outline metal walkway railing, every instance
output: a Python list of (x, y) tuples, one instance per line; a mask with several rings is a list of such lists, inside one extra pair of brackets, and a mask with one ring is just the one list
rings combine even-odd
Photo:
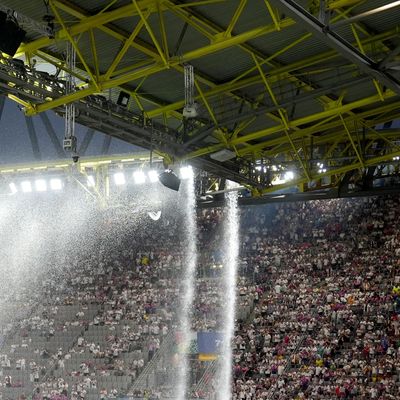
[(157, 369), (159, 362), (163, 360), (167, 355), (171, 353), (171, 350), (174, 345), (174, 332), (170, 331), (162, 342), (160, 347), (153, 357), (147, 364), (139, 376), (133, 383), (133, 384), (129, 389), (130, 391), (147, 389), (151, 388), (155, 383), (155, 377)]

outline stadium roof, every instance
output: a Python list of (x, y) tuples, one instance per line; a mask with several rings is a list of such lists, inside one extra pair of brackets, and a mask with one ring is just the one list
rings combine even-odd
[[(73, 102), (77, 105), (79, 123), (140, 146), (157, 151), (170, 164), (187, 160), (219, 177), (235, 180), (251, 188), (254, 194), (265, 193), (294, 184), (304, 191), (337, 186), (344, 182), (364, 182), (376, 173), (376, 167), (395, 162), (400, 154), (399, 131), (395, 121), (400, 115), (400, 37), (399, 32), (400, 2), (376, 0), (361, 1), (355, 0), (188, 0), (184, 1), (164, 0), (74, 0), (1, 0), (2, 10), (15, 10), (14, 16), (28, 34), (14, 57), (23, 59), (28, 71), (41, 70), (47, 64), (55, 65), (50, 74), (62, 80), (64, 72), (70, 72), (65, 63), (67, 43), (73, 43), (77, 56), (77, 69), (73, 71), (78, 83), (77, 89), (67, 95), (63, 89), (46, 92), (46, 88), (40, 91), (16, 70), (0, 72), (1, 88), (12, 99), (22, 104), (28, 116), (51, 110), (63, 115), (65, 104)], [(194, 67), (197, 116), (189, 119), (182, 116), (185, 103), (184, 66), (188, 63)], [(126, 109), (115, 106), (121, 91), (131, 95)], [(283, 177), (289, 171), (294, 173), (294, 179), (287, 183)], [(43, 15), (54, 17), (54, 32), (48, 19)], [(5, 57), (0, 65), (9, 63)], [(23, 88), (23, 79), (29, 84)]]

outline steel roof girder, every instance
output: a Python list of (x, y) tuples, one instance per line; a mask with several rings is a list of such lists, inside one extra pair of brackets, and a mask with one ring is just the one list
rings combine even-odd
[[(359, 162), (347, 165), (335, 169), (331, 169), (324, 173), (312, 176), (312, 180), (319, 180), (325, 177), (331, 177), (337, 175), (342, 175), (347, 172), (355, 170), (362, 169), (363, 167)], [(297, 179), (283, 184), (271, 186), (262, 190), (261, 194), (265, 194), (274, 192), (283, 189), (307, 183), (308, 181), (306, 177), (300, 177)], [(396, 151), (398, 152), (394, 152), (372, 158), (365, 161), (365, 167), (373, 166), (383, 162), (392, 161), (393, 157), (400, 156), (400, 151)]]
[[(325, 118), (333, 117), (337, 116), (341, 113), (345, 113), (357, 108), (374, 104), (380, 102), (380, 95), (375, 95), (344, 105), (339, 105), (335, 108), (331, 109), (295, 120), (290, 121), (289, 125), (292, 128), (300, 127), (301, 125), (319, 121)], [(285, 128), (282, 123), (275, 126), (249, 134), (236, 138), (228, 143), (228, 147), (237, 145), (241, 143), (245, 143), (252, 140), (261, 139), (276, 133), (283, 132)], [(194, 151), (186, 155), (183, 159), (191, 159), (220, 150), (227, 146), (219, 142), (218, 144), (207, 146)], [(378, 108), (377, 111), (371, 110), (352, 117), (352, 119), (366, 117), (364, 116), (374, 115), (382, 110), (391, 109), (398, 107), (398, 103), (386, 105)], [(272, 142), (268, 141), (247, 147), (239, 151), (239, 155), (242, 156), (254, 152), (259, 146), (260, 150)], [(313, 126), (299, 131), (294, 136), (313, 133), (313, 129), (317, 131), (321, 130), (324, 126), (319, 126), (315, 128)], [(329, 128), (341, 125), (341, 120), (329, 124)], [(385, 95), (388, 98), (396, 96), (393, 92), (386, 92)]]
[[(332, 154), (337, 147), (346, 143), (351, 147), (351, 143), (349, 143), (347, 134), (344, 131), (329, 133), (322, 136), (313, 136), (313, 146), (325, 146), (329, 145), (330, 147), (324, 155), (323, 153), (322, 159), (330, 160), (328, 159), (332, 157)], [(259, 153), (267, 157), (272, 157), (278, 154), (283, 154), (291, 150), (290, 145), (283, 139), (277, 139), (264, 144), (265, 147), (275, 146), (277, 147), (266, 151), (259, 150)], [(389, 141), (398, 138), (400, 131), (398, 130), (387, 132), (372, 132), (369, 126), (369, 132), (365, 135), (365, 139), (370, 140), (373, 142), (377, 140), (382, 139), (392, 147), (400, 150), (399, 146)], [(301, 134), (296, 133), (294, 139), (299, 140), (308, 139), (309, 135), (300, 136)], [(307, 146), (302, 146), (306, 149), (307, 149)]]
[(305, 28), (319, 38), (329, 46), (334, 49), (345, 58), (355, 64), (363, 71), (372, 77), (375, 78), (398, 94), (400, 94), (400, 81), (396, 78), (387, 72), (379, 69), (379, 65), (372, 60), (367, 56), (363, 54), (348, 42), (335, 32), (331, 30), (329, 26), (320, 21), (293, 0), (270, 0), (275, 4), (286, 11), (295, 19), (303, 23)]
[[(376, 103), (381, 102), (381, 99), (379, 95), (374, 95), (346, 104), (338, 105), (326, 110), (290, 121), (288, 126), (291, 128), (299, 127), (302, 125), (318, 121), (318, 120), (350, 111), (354, 109), (367, 106)], [(259, 139), (266, 136), (283, 131), (285, 128), (282, 124), (274, 127), (264, 129), (253, 133), (247, 134), (236, 139), (231, 142), (232, 145), (236, 145), (240, 143), (244, 143), (253, 140)], [(384, 98), (387, 99), (396, 96), (396, 94), (388, 89), (384, 94)]]
[[(297, 61), (294, 63), (272, 69), (268, 72), (268, 76), (267, 78), (269, 82), (273, 82), (278, 81), (281, 76), (286, 76), (291, 72), (296, 70), (314, 65), (338, 56), (334, 51), (330, 50), (329, 51), (312, 56), (302, 60)], [(229, 82), (218, 85), (204, 92), (205, 96), (208, 97), (227, 91), (237, 90), (255, 84), (261, 83), (261, 77), (259, 75), (233, 82)], [(150, 118), (155, 117), (169, 111), (177, 110), (183, 107), (185, 101), (179, 101), (148, 111), (147, 113)], [(364, 46), (386, 39), (398, 34), (397, 28), (375, 36), (376, 37), (363, 39), (362, 42)]]
[[(252, 117), (257, 117), (263, 114), (274, 111), (278, 108), (285, 108), (289, 107), (297, 102), (305, 101), (311, 99), (321, 96), (325, 93), (334, 89), (338, 89), (364, 83), (367, 78), (363, 76), (359, 78), (355, 78), (350, 81), (346, 81), (326, 87), (319, 88), (297, 96), (282, 103), (276, 106), (263, 106), (250, 112), (241, 114), (239, 116), (223, 119), (219, 121), (221, 126), (227, 125), (236, 122), (241, 122)], [(184, 146), (187, 147), (211, 134), (215, 128), (214, 126), (208, 126), (197, 132), (193, 138), (184, 143)]]
[[(48, 47), (57, 41), (68, 39), (68, 35), (74, 36), (82, 33), (94, 28), (97, 28), (118, 19), (135, 15), (137, 13), (137, 9), (134, 3), (133, 3), (120, 7), (114, 10), (101, 13), (87, 17), (79, 22), (67, 28), (69, 32), (65, 29), (61, 29), (56, 32), (53, 38), (47, 37), (43, 37), (26, 44), (21, 45), (15, 57), (17, 57), (26, 52), (30, 53), (44, 47)], [(145, 9), (151, 6), (154, 6), (152, 11), (156, 13), (157, 9), (155, 6), (156, 0), (141, 0), (138, 4), (141, 9)], [(63, 9), (63, 2), (51, 0), (51, 3), (58, 8)]]
[[(328, 130), (334, 129), (342, 126), (340, 119), (336, 119), (332, 122), (328, 122), (326, 125), (318, 126), (311, 126), (311, 127), (296, 131), (293, 136), (297, 140), (304, 138), (307, 138), (315, 133)], [(276, 139), (273, 139), (247, 147), (239, 151), (239, 156), (245, 156), (248, 154), (263, 152), (264, 148), (278, 145), (280, 146), (285, 142), (281, 137)], [(395, 109), (399, 107), (400, 103), (396, 101), (396, 103), (388, 105), (361, 114), (354, 117), (350, 116), (345, 118), (346, 123), (368, 117), (381, 112), (382, 110)], [(336, 132), (322, 135), (316, 139), (314, 137), (314, 144), (327, 144), (332, 139), (337, 139), (344, 135), (344, 131), (334, 131)], [(363, 123), (363, 126), (370, 128), (370, 127), (387, 120), (385, 117), (384, 119), (374, 120)], [(398, 132), (387, 134), (391, 137), (392, 134), (398, 136)], [(393, 115), (394, 118), (400, 116), (400, 114), (398, 113)], [(275, 155), (281, 152), (274, 151), (273, 154)], [(282, 150), (284, 153), (285, 149)]]
[(240, 44), (268, 33), (273, 29), (270, 25), (266, 25), (252, 29), (248, 31), (235, 36), (230, 37), (223, 41), (216, 42), (188, 52), (182, 56), (171, 58), (168, 66), (162, 64), (156, 63), (152, 65), (102, 82), (100, 76), (100, 81), (97, 86), (93, 84), (89, 84), (87, 88), (42, 104), (37, 105), (27, 110), (27, 114), (31, 115), (51, 109), (83, 98), (100, 90), (106, 90), (146, 76), (151, 75), (164, 70), (169, 67), (173, 67), (189, 61), (209, 55), (221, 50)]

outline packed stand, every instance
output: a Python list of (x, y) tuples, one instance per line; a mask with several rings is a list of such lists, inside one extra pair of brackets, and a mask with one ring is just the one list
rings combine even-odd
[(253, 268), (263, 275), (267, 271), (271, 285), (255, 309), (254, 321), (244, 326), (238, 326), (234, 347), (234, 399), (331, 399), (337, 398), (368, 399), (397, 399), (400, 395), (399, 386), (400, 372), (399, 323), (400, 303), (398, 289), (400, 278), (398, 259), (400, 232), (397, 226), (399, 203), (398, 198), (371, 198), (359, 200), (335, 200), (277, 207), (271, 223), (266, 226), (254, 226), (248, 236), (248, 251), (259, 251), (257, 263)]

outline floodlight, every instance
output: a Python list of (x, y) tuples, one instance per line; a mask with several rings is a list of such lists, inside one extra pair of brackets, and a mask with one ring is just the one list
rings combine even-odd
[(18, 193), (16, 192), (18, 191), (16, 186), (15, 183), (11, 182), (9, 185), (9, 186), (11, 193), (12, 194)]
[(93, 176), (92, 175), (88, 175), (90, 176), (87, 176), (87, 186), (90, 187), (94, 187), (95, 185), (95, 180)]
[(153, 170), (149, 170), (151, 171), (148, 171), (148, 177), (151, 183), (154, 183), (158, 181), (158, 175), (157, 171)]
[(24, 181), (22, 182), (21, 183), (21, 188), (24, 193), (31, 192), (32, 192), (32, 188), (31, 183), (30, 181)]
[(54, 178), (50, 180), (50, 188), (53, 190), (61, 190), (62, 188), (62, 183), (61, 179), (55, 178)]
[(293, 180), (294, 178), (294, 173), (291, 171), (287, 171), (284, 176), (284, 179), (287, 181)]
[(35, 188), (37, 192), (42, 192), (47, 191), (47, 184), (45, 180), (43, 179), (39, 179), (35, 181)]
[(114, 181), (116, 185), (124, 185), (126, 182), (124, 174), (122, 172), (118, 172), (114, 174)]
[(164, 186), (173, 190), (178, 191), (180, 186), (180, 180), (175, 174), (172, 170), (166, 170), (159, 175), (159, 180)]
[(180, 178), (183, 179), (190, 179), (193, 175), (193, 170), (191, 166), (180, 167)]
[(143, 171), (139, 170), (133, 172), (133, 176), (135, 184), (141, 184), (145, 183), (146, 179), (145, 173)]

